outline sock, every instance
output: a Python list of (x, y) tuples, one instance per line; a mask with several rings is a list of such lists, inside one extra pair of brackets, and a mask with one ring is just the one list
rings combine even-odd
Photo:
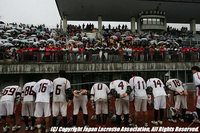
[(154, 108), (154, 120), (157, 121), (158, 121), (158, 110), (155, 110)]
[(53, 126), (56, 126), (57, 118), (55, 117), (53, 117), (53, 123), (52, 121)]
[(66, 127), (67, 127), (67, 117), (63, 117), (63, 126)]
[(106, 125), (107, 118), (107, 114), (103, 114), (103, 125)]
[(28, 124), (28, 117), (26, 116), (24, 116), (24, 120), (26, 127), (30, 126)]
[(73, 115), (73, 126), (76, 126), (77, 116), (78, 115)]
[(84, 125), (88, 125), (88, 115), (86, 114), (84, 114)]
[(101, 125), (101, 115), (97, 115), (98, 126), (99, 125)]
[(160, 109), (160, 121), (162, 121), (164, 116), (164, 109)]
[(186, 111), (186, 109), (182, 109), (182, 119), (186, 118), (185, 117)]
[(124, 126), (127, 127), (128, 126), (128, 122), (129, 116), (127, 113), (125, 116), (124, 114)]
[(32, 126), (34, 127), (35, 126), (35, 122), (36, 118), (35, 117), (31, 117)]
[(121, 119), (121, 115), (117, 115), (116, 118), (117, 126), (120, 127)]
[(198, 108), (196, 108), (197, 116), (198, 114), (198, 118), (200, 121), (200, 109)]

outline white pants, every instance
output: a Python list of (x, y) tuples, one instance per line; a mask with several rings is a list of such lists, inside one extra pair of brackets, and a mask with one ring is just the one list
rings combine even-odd
[(35, 110), (35, 114), (34, 112), (35, 117), (42, 117), (44, 113), (45, 118), (46, 117), (47, 117), (51, 116), (51, 112), (50, 103), (41, 102), (37, 102), (36, 105)]
[(14, 102), (12, 101), (1, 101), (0, 108), (0, 116), (2, 116), (13, 115), (15, 110)]
[(53, 102), (52, 109), (53, 113), (53, 117), (57, 117), (59, 114), (60, 111), (62, 115), (64, 117), (68, 116), (67, 115), (67, 102)]
[(157, 110), (162, 109), (166, 109), (166, 96), (158, 96), (154, 98), (154, 109)]

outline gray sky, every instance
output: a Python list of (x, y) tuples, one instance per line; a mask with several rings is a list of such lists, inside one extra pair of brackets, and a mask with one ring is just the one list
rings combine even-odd
[[(55, 27), (57, 25), (55, 24), (60, 24), (60, 18), (55, 1), (56, 0), (0, 0), (0, 20), (1, 20), (7, 23), (15, 22), (17, 23), (32, 24), (36, 25), (40, 24), (44, 24), (47, 26), (51, 27)], [(124, 22), (115, 22), (117, 23), (112, 22), (103, 22), (103, 24), (107, 27), (109, 23), (111, 23), (112, 26), (116, 26), (119, 24), (127, 24), (129, 28), (130, 27), (130, 23)], [(175, 27), (179, 28), (183, 26), (185, 26), (189, 27), (189, 25), (187, 24), (178, 25), (176, 24), (171, 24), (169, 25)], [(70, 24), (81, 24), (81, 26), (83, 22), (79, 21), (71, 21), (67, 23)], [(97, 27), (97, 22), (92, 22), (88, 21), (84, 23), (94, 23), (95, 27)], [(197, 27), (197, 30), (199, 30), (199, 24)]]

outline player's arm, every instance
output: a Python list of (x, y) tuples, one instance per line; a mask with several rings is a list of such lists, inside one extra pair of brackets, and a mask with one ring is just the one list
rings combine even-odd
[(127, 95), (130, 95), (132, 91), (132, 90), (131, 86), (127, 86), (127, 90), (126, 91)]
[(120, 93), (119, 95), (115, 89), (111, 89), (110, 93), (111, 93), (112, 96), (116, 98), (120, 98)]
[(73, 98), (73, 93), (71, 88), (69, 88), (65, 90), (65, 93), (67, 97), (67, 99), (72, 100)]

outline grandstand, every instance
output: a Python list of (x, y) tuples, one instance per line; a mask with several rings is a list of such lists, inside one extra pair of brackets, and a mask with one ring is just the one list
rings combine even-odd
[[(194, 88), (191, 70), (191, 66), (200, 66), (200, 38), (196, 28), (196, 23), (200, 23), (200, 19), (197, 13), (200, 9), (200, 2), (197, 0), (123, 0), (89, 0), (85, 1), (81, 0), (55, 0), (62, 20), (61, 28), (50, 29), (44, 25), (32, 25), (0, 22), (0, 90), (4, 87), (13, 84), (18, 84), (22, 87), (27, 81), (37, 81), (42, 78), (46, 78), (52, 80), (56, 78), (59, 70), (65, 70), (67, 73), (67, 78), (72, 84), (72, 89), (91, 89), (94, 82), (104, 82), (108, 84), (118, 77), (127, 81), (134, 75), (138, 75), (142, 77), (146, 80), (153, 77), (160, 78), (164, 83), (170, 78), (177, 78), (188, 85), (189, 93), (189, 109), (193, 111), (194, 92)], [(105, 28), (102, 21), (123, 21), (131, 23), (131, 29), (128, 29), (126, 25), (120, 25), (115, 28)], [(98, 29), (95, 29), (93, 24), (75, 25), (68, 25), (66, 21), (98, 21)], [(167, 27), (167, 23), (190, 23), (190, 29), (183, 27), (179, 29)], [(167, 125), (174, 126), (168, 122)], [(183, 126), (187, 127), (189, 125), (185, 124)], [(186, 11), (187, 7), (191, 9)], [(123, 6), (121, 3), (125, 3)], [(90, 116), (93, 114), (90, 112)]]

